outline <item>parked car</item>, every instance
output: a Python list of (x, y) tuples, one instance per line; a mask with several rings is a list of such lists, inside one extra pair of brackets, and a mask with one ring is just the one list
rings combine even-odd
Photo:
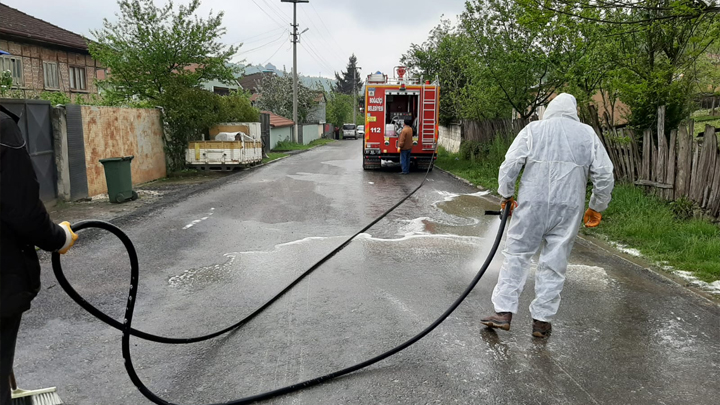
[(342, 129), (343, 131), (343, 138), (346, 139), (350, 138), (357, 139), (357, 128), (355, 124), (344, 124)]
[(357, 131), (358, 137), (364, 138), (365, 134), (365, 127), (364, 125), (360, 125), (357, 127)]

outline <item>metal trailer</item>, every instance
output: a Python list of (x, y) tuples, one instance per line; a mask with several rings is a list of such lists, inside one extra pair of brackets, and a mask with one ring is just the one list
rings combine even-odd
[[(196, 168), (201, 170), (224, 171), (231, 171), (238, 168), (242, 168), (254, 165), (259, 163), (263, 160), (262, 142), (242, 133), (221, 133), (216, 136), (216, 139), (229, 139), (227, 140), (201, 141), (190, 142), (186, 154), (186, 162), (189, 167)], [(233, 138), (237, 140), (228, 140)]]

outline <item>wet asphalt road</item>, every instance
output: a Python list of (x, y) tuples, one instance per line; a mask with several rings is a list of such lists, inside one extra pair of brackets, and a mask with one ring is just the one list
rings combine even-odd
[[(484, 279), (454, 314), (429, 336), (405, 351), (370, 368), (311, 389), (269, 401), (273, 404), (679, 404), (712, 404), (720, 397), (720, 314), (718, 307), (583, 242), (575, 247), (553, 336), (546, 342), (531, 339), (528, 310), (534, 286), (531, 275), (510, 332), (485, 330), (477, 320), (492, 309), (489, 297), (503, 256), (498, 255)], [(418, 194), (328, 262), (267, 311), (239, 331), (213, 341), (183, 346), (166, 346), (132, 338), (135, 367), (149, 388), (169, 401), (186, 405), (224, 402), (306, 380), (366, 360), (404, 341), (434, 321), (463, 291), (486, 256), (500, 220), (481, 215), (496, 206), (465, 185), (436, 170)], [(120, 221), (139, 252), (141, 272), (134, 328), (166, 336), (196, 336), (225, 327), (258, 307), (313, 263), (412, 190), (424, 175), (399, 176), (394, 170), (363, 172), (360, 163), (360, 141), (341, 141), (235, 177), (213, 189), (141, 217)], [(25, 389), (58, 385), (60, 397), (70, 404), (150, 404), (134, 387), (125, 372), (120, 349), (120, 333), (90, 317), (61, 291), (47, 261), (43, 266), (43, 290), (24, 319), (16, 359), (17, 380)], [(129, 277), (125, 254), (116, 240), (108, 236), (84, 241), (62, 259), (68, 276), (81, 295), (119, 320), (122, 316)]]

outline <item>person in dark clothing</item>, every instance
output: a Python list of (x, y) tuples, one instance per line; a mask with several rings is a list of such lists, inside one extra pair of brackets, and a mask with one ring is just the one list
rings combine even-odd
[(413, 138), (412, 119), (406, 118), (404, 121), (404, 126), (399, 136), (398, 143), (398, 149), (400, 153), (401, 166), (402, 170), (400, 174), (410, 174), (410, 165), (411, 151), (413, 147)]
[(11, 400), (9, 377), (12, 371), (16, 341), (21, 319), (22, 313), (30, 309), (31, 302), (40, 290), (40, 265), (35, 246), (47, 251), (67, 252), (77, 239), (77, 235), (72, 231), (68, 222), (64, 222), (58, 225), (52, 222), (39, 196), (39, 185), (21, 131), (17, 124), (18, 117), (0, 106), (0, 405), (10, 404)]

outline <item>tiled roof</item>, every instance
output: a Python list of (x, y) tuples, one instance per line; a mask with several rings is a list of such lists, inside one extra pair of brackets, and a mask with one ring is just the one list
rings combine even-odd
[(26, 14), (18, 10), (4, 4), (0, 4), (0, 33), (12, 36), (25, 38), (36, 41), (53, 44), (76, 49), (84, 50), (88, 50), (87, 40), (82, 36)]
[(238, 82), (242, 88), (254, 94), (258, 91), (256, 89), (259, 84), (264, 76), (273, 75), (275, 73), (270, 73), (260, 72), (262, 73), (257, 73), (244, 76), (238, 78)]
[(293, 126), (294, 122), (291, 120), (275, 114), (271, 112), (267, 111), (262, 111), (262, 113), (266, 113), (270, 115), (270, 123), (271, 127), (276, 128), (282, 127)]

